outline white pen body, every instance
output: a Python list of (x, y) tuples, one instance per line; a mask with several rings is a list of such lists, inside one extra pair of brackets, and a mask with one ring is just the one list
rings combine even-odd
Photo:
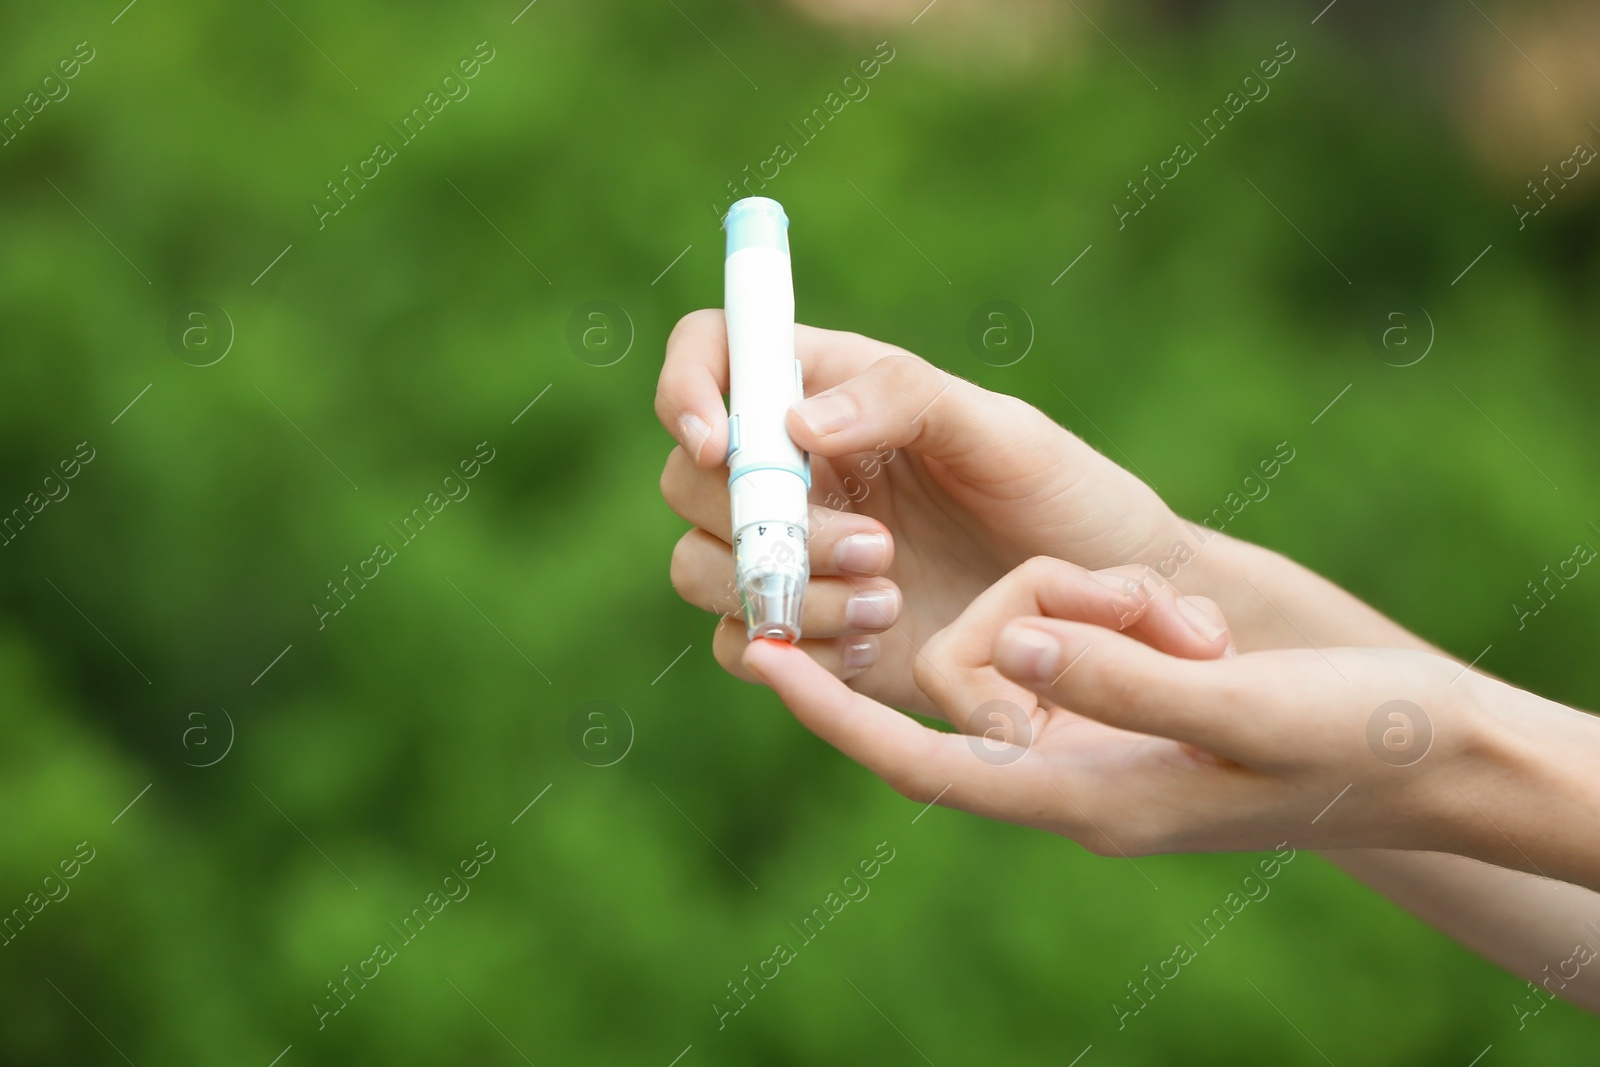
[(787, 240), (787, 221), (776, 201), (751, 197), (732, 206), (728, 216), (728, 253), (725, 265), (725, 298), (730, 366), (729, 486), (735, 554), (735, 576), (750, 636), (798, 641), (804, 590), (810, 574), (807, 551), (809, 470), (807, 457), (791, 440), (786, 427), (787, 410), (803, 396), (800, 369), (794, 353), (794, 296)]

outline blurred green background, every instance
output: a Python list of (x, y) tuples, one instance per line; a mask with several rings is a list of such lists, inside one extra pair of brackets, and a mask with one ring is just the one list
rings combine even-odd
[[(1098, 860), (1067, 841), (937, 808), (924, 815), (799, 727), (770, 695), (724, 677), (709, 655), (711, 621), (674, 597), (666, 565), (681, 526), (656, 491), (669, 440), (651, 414), (664, 339), (679, 315), (721, 302), (721, 236), (709, 205), (785, 140), (798, 155), (766, 189), (790, 211), (800, 319), (889, 339), (983, 385), (1027, 398), (1154, 483), (1180, 512), (1206, 514), (1285, 439), (1298, 455), (1228, 529), (1305, 561), (1463, 658), (1561, 701), (1600, 705), (1591, 649), (1600, 578), (1582, 576), (1521, 630), (1513, 605), (1540, 570), (1600, 541), (1595, 400), (1597, 177), (1586, 170), (1520, 231), (1512, 204), (1600, 118), (1594, 19), (1578, 5), (1272, 5), (901, 2), (309, 5), (297, 0), (212, 6), (109, 2), (0, 10), (0, 107), (25, 109), (0, 152), (0, 509), (30, 513), (0, 552), (0, 909), (22, 908), (81, 841), (95, 858), (0, 949), (0, 1063), (311, 1063), (923, 1063), (1098, 1064), (1321, 1062), (1444, 1064), (1570, 1063), (1595, 1046), (1595, 1022), (1559, 1002), (1518, 1029), (1523, 986), (1306, 855), (1121, 1032), (1110, 1005), (1247, 874), (1256, 856)], [(721, 1031), (711, 1004), (883, 842), (896, 851), (870, 888)], [(1110, 205), (1285, 40), (1296, 57), (1124, 230)], [(483, 841), (495, 859), (322, 1030), (313, 1006)], [(313, 606), (483, 441), (495, 457), (324, 629)], [(967, 343), (969, 319), (992, 299), (1021, 307), (1033, 346), (1014, 366)], [(809, 144), (791, 130), (885, 40), (895, 57)], [(392, 129), (482, 43), (493, 57), (412, 143)], [(397, 153), (321, 230), (311, 202), (382, 140)], [(613, 709), (597, 744), (572, 740), (591, 700)], [(69, 82), (42, 82), (82, 41), (94, 55)], [(81, 441), (95, 458), (58, 480)], [(574, 346), (572, 323), (606, 327)]]

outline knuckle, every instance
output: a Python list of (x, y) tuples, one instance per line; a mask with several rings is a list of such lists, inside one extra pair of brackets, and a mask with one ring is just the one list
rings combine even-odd
[(671, 582), (674, 588), (683, 599), (694, 602), (694, 596), (699, 590), (699, 569), (696, 558), (697, 538), (698, 531), (691, 530), (680, 538), (673, 549), (669, 571)]
[(957, 379), (970, 388), (969, 398), (981, 399), (984, 407), (998, 423), (1014, 429), (1013, 437), (1017, 442), (1025, 441), (1042, 432), (1059, 431), (1060, 427), (1039, 409), (1026, 401), (1009, 394), (987, 390), (976, 384)]
[(942, 706), (950, 690), (950, 683), (934, 664), (941, 659), (949, 645), (950, 638), (946, 631), (941, 631), (923, 645), (922, 654), (913, 657), (911, 670), (913, 683), (936, 704)]
[(719, 665), (727, 672), (741, 678), (746, 677), (741, 660), (742, 653), (746, 642), (740, 628), (732, 624), (728, 617), (718, 618), (713, 638), (713, 654)]
[(873, 367), (882, 377), (887, 387), (897, 393), (908, 392), (926, 384), (932, 375), (937, 373), (937, 369), (919, 357), (907, 352), (896, 352), (883, 356)]
[(995, 406), (996, 412), (1005, 418), (1007, 422), (1027, 426), (1044, 415), (1035, 406), (1011, 394), (983, 390), (987, 400)]
[(674, 326), (667, 340), (667, 348), (672, 348), (675, 344), (703, 336), (709, 333), (723, 328), (723, 310), (714, 308), (705, 308), (692, 311), (682, 316)]
[(1039, 584), (1048, 579), (1065, 566), (1062, 561), (1050, 556), (1041, 554), (1029, 558), (1017, 567), (1014, 573), (1031, 586)]
[(923, 643), (921, 650), (921, 655), (916, 658), (919, 665), (925, 660), (939, 661), (948, 657), (950, 647), (953, 642), (950, 630), (955, 624), (950, 627), (946, 627), (936, 632)]
[(680, 446), (675, 446), (669, 453), (663, 467), (660, 482), (660, 487), (663, 498), (670, 504), (681, 503), (698, 471), (691, 456)]
[(935, 785), (926, 775), (914, 770), (886, 770), (879, 774), (892, 789), (903, 797), (918, 804), (928, 804), (936, 799), (944, 787)]
[(678, 424), (680, 410), (667, 394), (673, 387), (668, 371), (663, 370), (658, 383), (653, 402), (653, 410), (658, 421), (667, 432), (676, 437), (675, 428)]
[(674, 396), (682, 391), (685, 383), (692, 380), (694, 359), (684, 363), (681, 350), (711, 345), (715, 337), (725, 330), (722, 309), (701, 309), (686, 314), (674, 326), (665, 345), (667, 355), (658, 378), (654, 404), (658, 417), (668, 426), (675, 423), (678, 410), (675, 405)]
[(913, 662), (912, 669), (913, 683), (936, 704), (940, 704), (944, 695), (943, 685), (936, 672), (920, 657)]
[(683, 455), (681, 447), (675, 446), (669, 453), (663, 466), (659, 481), (659, 487), (662, 498), (670, 504), (673, 500), (677, 488), (681, 480), (679, 469)]
[(877, 775), (898, 794), (916, 803), (925, 805), (946, 797), (954, 783), (954, 778), (946, 776), (948, 771), (941, 771), (940, 744), (947, 739), (943, 734), (931, 731), (922, 735), (921, 741), (911, 744), (907, 750), (891, 754), (881, 754), (866, 762), (867, 768)]

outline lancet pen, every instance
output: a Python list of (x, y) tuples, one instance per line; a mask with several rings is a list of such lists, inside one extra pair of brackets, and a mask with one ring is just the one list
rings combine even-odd
[(734, 202), (726, 217), (725, 303), (730, 363), (729, 480), (736, 581), (750, 638), (800, 639), (802, 602), (809, 575), (807, 506), (810, 481), (809, 457), (794, 444), (785, 425), (788, 408), (804, 396), (800, 365), (794, 352), (794, 299), (786, 214), (776, 200), (753, 196)]

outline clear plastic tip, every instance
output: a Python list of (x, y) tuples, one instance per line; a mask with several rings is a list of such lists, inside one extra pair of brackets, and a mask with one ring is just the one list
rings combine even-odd
[(740, 584), (740, 594), (744, 609), (748, 636), (751, 640), (765, 638), (796, 642), (801, 637), (801, 616), (807, 576), (791, 571), (780, 571), (747, 576)]
[(750, 523), (736, 532), (734, 547), (736, 584), (743, 608), (749, 639), (770, 638), (794, 642), (800, 639), (803, 599), (809, 576), (806, 530), (798, 523), (774, 521)]

